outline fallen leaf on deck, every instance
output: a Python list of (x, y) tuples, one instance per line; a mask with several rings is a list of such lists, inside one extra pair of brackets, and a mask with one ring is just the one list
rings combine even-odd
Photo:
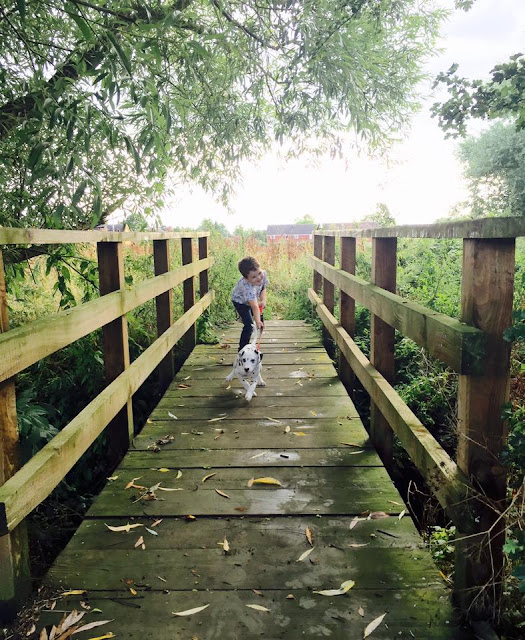
[(388, 500), (389, 503), (399, 506), (402, 506), (402, 504), (398, 502), (392, 500)]
[(385, 512), (377, 511), (379, 512), (374, 512), (370, 513), (369, 518), (370, 519), (379, 519), (388, 518), (389, 516)]
[(128, 532), (132, 529), (144, 526), (145, 525), (137, 523), (135, 524), (130, 524), (119, 526), (111, 526), (104, 523), (107, 528), (112, 531), (117, 532), (125, 531)]
[(140, 479), (142, 476), (134, 478), (129, 482), (128, 483), (125, 488), (126, 489), (133, 487), (136, 480)]
[(266, 416), (265, 419), (274, 423), (281, 424), (282, 424), (282, 421)]
[(252, 487), (253, 484), (255, 479), (253, 478), (252, 478), (247, 482), (247, 486), (248, 488)]
[(406, 510), (402, 510), (398, 516), (398, 519), (401, 520), (402, 520), (402, 519), (406, 512)]
[(118, 479), (119, 477), (117, 474), (116, 476), (112, 476), (107, 478), (108, 481), (114, 481)]
[(134, 588), (130, 587), (129, 586), (129, 590), (132, 595), (135, 596), (137, 595), (137, 591)]
[(108, 632), (108, 633), (102, 636), (93, 637), (88, 639), (89, 640), (105, 640), (109, 639), (114, 638), (117, 636), (112, 632)]
[(380, 616), (367, 625), (364, 632), (364, 636), (362, 637), (366, 638), (371, 635), (371, 634), (381, 623), (386, 615), (386, 613), (384, 613), (384, 614)]
[(169, 472), (169, 469), (167, 468), (159, 468), (158, 471), (164, 473)]
[(167, 581), (166, 579), (159, 575), (156, 577), (163, 582), (166, 583)]
[(158, 487), (158, 490), (163, 491), (170, 492), (177, 491), (181, 491), (185, 489), (181, 488), (172, 488)]
[(295, 596), (292, 594), (288, 594), (286, 597), (286, 599), (295, 599)]
[(176, 479), (180, 479), (178, 478), (182, 477), (182, 471), (180, 470), (177, 472)]
[(348, 547), (353, 548), (359, 548), (363, 547), (368, 546), (369, 543), (352, 543), (348, 544)]
[(186, 389), (191, 388), (191, 385), (183, 384), (185, 383), (180, 383), (178, 386), (178, 388), (182, 389)]
[(136, 542), (134, 546), (134, 548), (137, 548), (139, 546), (144, 546), (144, 540), (143, 536), (140, 536), (138, 540)]
[(349, 455), (355, 455), (359, 454), (364, 453), (364, 450), (361, 450), (357, 451), (349, 452)]
[(314, 547), (313, 547), (302, 553), (300, 557), (296, 560), (296, 562), (300, 562), (307, 558), (314, 549)]
[(185, 376), (187, 377), (183, 378), (183, 380), (187, 380), (191, 378), (191, 376)]
[[(346, 442), (340, 442), (340, 444), (346, 446), (359, 448), (363, 446), (364, 445), (354, 443)], [(341, 422), (340, 424), (342, 424)]]
[(268, 451), (264, 451), (262, 452), (250, 457), (250, 459), (255, 459), (264, 455), (270, 452)]
[(262, 597), (264, 597), (262, 592), (256, 589), (252, 589), (253, 593)]
[(340, 589), (332, 589), (317, 591), (312, 592), (324, 596), (336, 596), (345, 594), (349, 590), (356, 584), (353, 580), (347, 580), (341, 584)]
[(231, 384), (227, 386), (226, 389), (227, 390), (231, 389)]
[(155, 527), (159, 525), (163, 520), (164, 519), (157, 519), (159, 520), (155, 520), (152, 524), (151, 527)]
[(253, 480), (252, 484), (260, 484), (269, 485), (282, 486), (282, 484), (277, 479), (270, 477), (263, 477), (254, 479)]
[(208, 420), (208, 422), (213, 422), (223, 420), (227, 417), (225, 414), (225, 416), (213, 418)]
[(365, 613), (363, 608), (361, 607), (359, 607), (358, 610), (359, 615), (363, 617), (364, 617)]
[(185, 518), (187, 521), (192, 521), (196, 520), (196, 517), (193, 515), (186, 515)]
[(291, 429), (291, 428), (288, 424), (284, 429), (284, 433), (289, 433)]
[(218, 545), (223, 547), (224, 552), (227, 553), (230, 551), (230, 547), (229, 543), (225, 537), (224, 540), (220, 542), (217, 543)]
[(308, 435), (304, 432), (300, 431), (297, 431), (293, 432), (293, 435), (300, 436), (304, 436)]
[(153, 424), (153, 421), (152, 420), (148, 418), (146, 422), (149, 424)]
[(307, 539), (311, 546), (312, 545), (313, 547), (313, 534), (309, 527), (307, 526), (305, 530), (305, 534)]
[(206, 608), (210, 606), (211, 605), (207, 604), (206, 605), (187, 610), (179, 612), (172, 612), (173, 615), (180, 616), (187, 616), (195, 614), (200, 612), (206, 609)]
[(240, 512), (244, 512), (248, 509), (247, 508), (246, 506), (238, 506), (240, 507), (235, 507), (234, 509)]
[(71, 595), (84, 595), (87, 593), (86, 590), (79, 589), (81, 590), (72, 590), (64, 592), (60, 594), (61, 597), (65, 597)]
[(84, 625), (83, 625), (74, 631), (73, 635), (82, 631), (86, 631), (91, 629), (102, 625), (107, 624), (113, 621), (113, 619), (110, 620), (98, 621), (91, 622)]
[(360, 518), (356, 516), (357, 517), (354, 517), (349, 526), (350, 531), (351, 530), (357, 525), (360, 520)]
[(231, 497), (222, 491), (218, 489), (215, 489), (216, 493), (225, 498), (229, 498)]
[(315, 417), (316, 416), (318, 415), (315, 411), (311, 410), (310, 409), (310, 414)]
[(145, 530), (151, 534), (157, 536), (158, 536), (158, 532), (155, 531), (147, 527), (145, 527)]
[(205, 475), (202, 479), (201, 482), (201, 483), (205, 483), (207, 480), (216, 475), (216, 472)]
[(178, 420), (178, 417), (173, 414), (172, 413), (168, 411), (168, 416), (173, 419)]
[(270, 612), (270, 609), (267, 608), (263, 606), (255, 604), (246, 604), (245, 606), (259, 611)]

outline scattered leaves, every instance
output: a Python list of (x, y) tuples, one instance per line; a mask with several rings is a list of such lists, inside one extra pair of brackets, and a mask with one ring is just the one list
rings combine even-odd
[(159, 525), (163, 520), (164, 519), (159, 519), (155, 520), (152, 524), (151, 527), (155, 527)]
[(215, 489), (216, 493), (225, 498), (229, 498), (231, 497), (224, 492), (218, 489)]
[(172, 612), (173, 615), (180, 616), (186, 616), (193, 615), (202, 611), (211, 605), (207, 604), (206, 605), (187, 610), (179, 612)]
[(289, 593), (286, 597), (286, 599), (295, 599), (295, 596), (294, 595), (290, 593), (290, 595)]
[(212, 473), (211, 473), (204, 476), (201, 481), (202, 484), (206, 482), (209, 479), (217, 474), (216, 472)]
[(347, 545), (349, 546), (347, 547), (354, 548), (359, 548), (367, 546), (371, 543), (351, 543)]
[(335, 596), (342, 595), (346, 593), (356, 584), (353, 580), (347, 580), (341, 584), (340, 589), (330, 589), (326, 590), (314, 591), (312, 592), (324, 596)]
[(406, 512), (406, 510), (403, 510), (399, 513), (398, 518), (399, 520), (403, 520), (402, 519)]
[(172, 413), (168, 411), (168, 416), (173, 419), (176, 420), (178, 420), (178, 417), (173, 414)]
[(282, 484), (277, 479), (270, 477), (263, 477), (254, 479), (253, 480), (252, 484), (260, 484), (267, 485), (282, 486)]
[(134, 548), (141, 546), (144, 551), (146, 547), (143, 536), (140, 536), (138, 540), (136, 542), (134, 546)]
[(359, 607), (358, 610), (358, 614), (363, 617), (364, 617), (365, 613), (363, 608), (361, 607)]
[(227, 553), (230, 551), (230, 547), (229, 543), (225, 537), (223, 541), (217, 543), (218, 545), (223, 547), (224, 552)]
[(291, 428), (288, 424), (284, 429), (284, 433), (289, 433), (291, 429)]
[(84, 595), (87, 593), (86, 590), (78, 589), (76, 590), (71, 590), (64, 592), (59, 595), (62, 597), (64, 597), (72, 595)]
[(298, 436), (304, 436), (308, 435), (304, 432), (300, 431), (297, 431), (293, 432), (293, 435)]
[(136, 528), (144, 526), (144, 525), (139, 523), (133, 524), (128, 523), (127, 525), (117, 526), (111, 526), (104, 523), (106, 527), (110, 530), (114, 532), (121, 532), (123, 531), (128, 532), (133, 529)]
[(313, 534), (310, 528), (307, 526), (305, 530), (305, 534), (307, 539), (311, 546), (313, 546)]
[(223, 420), (227, 417), (227, 413), (226, 415), (219, 417), (213, 418), (208, 420), (208, 422), (214, 422)]
[(349, 526), (350, 531), (351, 530), (357, 525), (360, 520), (361, 519), (357, 516), (355, 517), (354, 517)]
[(159, 468), (158, 471), (164, 473), (169, 472), (169, 469), (167, 468)]
[(266, 416), (265, 419), (271, 422), (278, 424), (282, 424), (282, 421), (281, 421), (277, 419), (271, 418), (273, 417)]
[(381, 624), (383, 620), (386, 615), (386, 613), (385, 613), (375, 619), (367, 625), (364, 632), (364, 636), (362, 637), (366, 638), (371, 635), (374, 630)]
[(389, 516), (385, 512), (377, 511), (379, 512), (374, 512), (370, 513), (369, 518), (370, 519), (379, 519), (388, 518)]

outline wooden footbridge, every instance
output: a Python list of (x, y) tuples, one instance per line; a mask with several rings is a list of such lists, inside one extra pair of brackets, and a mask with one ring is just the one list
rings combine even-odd
[[(0, 230), (0, 243), (97, 242), (102, 295), (100, 299), (8, 332), (5, 286), (0, 287), (4, 335), (0, 339), (2, 477), (0, 489), (0, 556), (3, 578), (0, 590), (4, 618), (12, 615), (29, 590), (24, 519), (52, 490), (104, 429), (117, 465), (71, 541), (50, 570), (45, 583), (58, 593), (69, 592), (41, 616), (40, 626), (56, 624), (66, 611), (86, 611), (81, 624), (111, 619), (110, 623), (78, 633), (75, 637), (167, 638), (210, 639), (331, 637), (336, 638), (471, 638), (452, 608), (450, 592), (424, 547), (403, 500), (389, 478), (394, 432), (461, 533), (456, 563), (456, 597), (464, 611), (483, 613), (497, 598), (498, 587), (487, 588), (487, 575), (501, 572), (502, 519), (497, 516), (505, 498), (502, 470), (495, 456), (505, 436), (499, 408), (505, 399), (509, 353), (500, 333), (511, 321), (514, 238), (525, 233), (522, 221), (495, 219), (473, 223), (364, 231), (373, 239), (372, 284), (354, 276), (357, 233), (341, 237), (340, 269), (335, 267), (335, 234), (317, 234), (313, 248), (314, 285), (308, 295), (340, 353), (339, 374), (313, 328), (302, 321), (268, 321), (263, 338), (265, 386), (247, 406), (239, 384), (224, 382), (233, 360), (240, 327), (227, 328), (217, 346), (195, 345), (195, 321), (214, 299), (208, 285), (209, 259), (206, 234), (147, 234), (154, 241), (155, 277), (128, 289), (123, 282), (122, 241), (144, 241), (143, 234)], [(99, 327), (104, 327), (107, 388), (27, 464), (18, 470), (14, 376), (26, 367)], [(401, 331), (460, 373), (460, 442), (456, 466), (392, 389), (394, 328)], [(395, 296), (395, 250), (397, 236), (464, 237), (463, 324)], [(125, 312), (155, 296), (160, 337), (130, 365)], [(166, 391), (141, 432), (135, 435), (130, 408), (133, 394), (154, 370)], [(368, 361), (352, 341), (354, 301), (372, 308), (372, 359)], [(368, 435), (349, 397), (356, 374), (372, 400), (372, 428)], [(172, 321), (171, 289), (181, 283), (184, 291), (184, 316)], [(181, 338), (190, 355), (174, 378), (172, 351)], [(181, 238), (182, 266), (170, 272), (168, 242)], [(340, 289), (340, 319), (333, 317), (335, 288)], [(193, 260), (192, 237), (199, 241), (199, 260)], [(195, 302), (194, 277), (199, 276), (200, 300)]]

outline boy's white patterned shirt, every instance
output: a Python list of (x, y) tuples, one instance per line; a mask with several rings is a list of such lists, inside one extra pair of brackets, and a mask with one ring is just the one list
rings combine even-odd
[(256, 300), (260, 295), (261, 291), (270, 284), (265, 271), (264, 273), (263, 282), (259, 285), (255, 286), (250, 284), (246, 278), (241, 277), (235, 286), (232, 292), (232, 300), (239, 304), (248, 304), (250, 300)]

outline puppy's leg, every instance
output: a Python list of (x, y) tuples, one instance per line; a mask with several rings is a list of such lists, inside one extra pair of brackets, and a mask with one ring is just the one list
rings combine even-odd
[(245, 399), (249, 402), (250, 402), (253, 396), (254, 395), (255, 395), (256, 382), (254, 382), (250, 385), (249, 386), (248, 384), (249, 388), (246, 394)]
[(227, 381), (231, 381), (235, 375), (236, 368), (237, 364), (237, 361), (235, 361), (231, 371), (229, 375), (227, 376), (225, 380)]

